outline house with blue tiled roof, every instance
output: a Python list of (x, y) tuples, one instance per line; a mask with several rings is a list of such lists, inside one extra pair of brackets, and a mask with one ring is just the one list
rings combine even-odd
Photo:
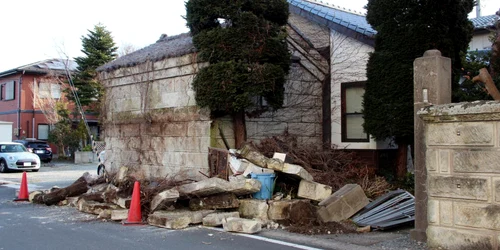
[[(210, 175), (207, 159), (208, 147), (224, 148), (226, 143), (235, 146), (231, 117), (211, 117), (210, 112), (197, 106), (191, 84), (199, 68), (208, 65), (199, 61), (189, 33), (173, 36), (162, 35), (158, 41), (146, 47), (117, 59), (98, 68), (106, 92), (105, 107), (103, 115), (107, 156), (111, 168), (127, 165), (137, 165), (142, 177), (154, 176), (177, 175), (181, 178), (199, 179)], [(285, 99), (282, 109), (266, 112), (257, 117), (249, 112), (246, 117), (247, 139), (255, 141), (285, 133), (294, 135), (299, 143), (313, 143), (319, 145), (331, 145), (340, 149), (351, 150), (356, 152), (374, 166), (378, 166), (380, 155), (394, 151), (387, 142), (377, 142), (363, 131), (362, 100), (366, 78), (366, 69), (369, 53), (373, 51), (375, 31), (367, 22), (364, 14), (311, 0), (288, 0), (290, 13), (286, 28), (288, 32), (287, 43), (292, 56), (292, 65), (285, 86)], [(267, 105), (263, 100), (255, 100), (260, 105)]]
[(489, 15), (487, 16), (482, 16), (475, 18), (470, 19), (474, 26), (474, 32), (473, 37), (469, 45), (469, 50), (475, 51), (476, 50), (490, 50), (492, 43), (489, 39), (492, 31), (496, 30), (495, 23), (499, 17), (496, 15)]

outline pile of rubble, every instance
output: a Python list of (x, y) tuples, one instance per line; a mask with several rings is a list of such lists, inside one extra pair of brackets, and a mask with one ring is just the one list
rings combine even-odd
[[(286, 163), (284, 155), (277, 155), (278, 158), (267, 158), (249, 146), (246, 146), (231, 156), (228, 164), (232, 174), (226, 179), (214, 177), (200, 181), (184, 184), (157, 185), (149, 184), (155, 188), (144, 186), (140, 188), (147, 191), (141, 193), (141, 206), (148, 224), (169, 229), (182, 229), (192, 225), (202, 224), (211, 227), (221, 226), (227, 231), (246, 233), (252, 234), (258, 232), (264, 227), (277, 229), (282, 223), (307, 225), (313, 223), (341, 222), (348, 219), (370, 203), (360, 186), (356, 184), (348, 184), (332, 194), (332, 187), (314, 182), (313, 177), (299, 165)], [(102, 178), (96, 179), (87, 174), (68, 187), (47, 192), (36, 191), (30, 194), (30, 201), (48, 205), (56, 204), (73, 206), (82, 212), (96, 214), (100, 218), (116, 221), (126, 220), (129, 213), (131, 199), (133, 179), (127, 175), (129, 170), (122, 166), (111, 183)], [(288, 182), (296, 192), (287, 194), (273, 191), (278, 180)], [(266, 185), (254, 177), (263, 173), (276, 174), (276, 178)], [(256, 193), (268, 192), (269, 198), (255, 199)]]

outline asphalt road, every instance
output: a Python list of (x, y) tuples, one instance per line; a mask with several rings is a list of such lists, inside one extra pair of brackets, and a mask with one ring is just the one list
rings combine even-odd
[[(14, 173), (0, 174), (0, 192), (0, 250), (7, 249), (33, 249), (42, 250), (73, 249), (77, 250), (82, 249), (185, 249), (277, 249), (316, 249), (310, 247), (262, 237), (240, 235), (202, 227), (193, 227), (186, 230), (169, 230), (146, 225), (142, 226), (124, 226), (119, 223), (97, 219), (95, 215), (84, 214), (71, 207), (46, 206), (24, 202), (14, 202), (22, 173)], [(69, 185), (85, 172), (95, 173), (95, 165), (71, 165), (58, 164), (50, 166), (44, 166), (38, 173), (27, 172), (28, 190), (48, 189), (55, 185), (62, 187)]]
[[(374, 232), (366, 234), (339, 234), (310, 236), (290, 233), (283, 230), (264, 230), (256, 235), (245, 235), (224, 232), (220, 229), (197, 227), (192, 227), (185, 230), (171, 230), (149, 226), (124, 226), (116, 222), (98, 220), (95, 215), (84, 214), (71, 207), (46, 206), (24, 202), (14, 202), (21, 180), (22, 172), (0, 174), (0, 250), (21, 249), (51, 250), (64, 249), (135, 249), (237, 249), (338, 249), (361, 250), (375, 249), (394, 250), (408, 249), (417, 250), (426, 249), (425, 244), (418, 243), (410, 240), (408, 236), (409, 229), (399, 230), (392, 232)], [(59, 163), (43, 165), (39, 172), (27, 172), (28, 191), (48, 189), (54, 186), (65, 187), (72, 183), (86, 172), (96, 174), (96, 164), (84, 164), (80, 165)]]

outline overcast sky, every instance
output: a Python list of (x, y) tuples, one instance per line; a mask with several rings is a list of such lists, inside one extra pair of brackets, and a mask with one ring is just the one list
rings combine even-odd
[[(9, 0), (1, 2), (0, 28), (2, 35), (0, 41), (0, 72), (35, 62), (51, 58), (70, 58), (81, 56), (81, 37), (88, 34), (88, 30), (93, 28), (98, 23), (105, 25), (112, 35), (118, 47), (131, 45), (137, 48), (141, 48), (153, 43), (164, 33), (170, 36), (188, 31), (183, 18), (185, 14), (184, 0), (153, 0), (129, 1), (90, 0), (82, 1), (52, 0), (25, 0), (13, 1)], [(330, 3), (349, 9), (365, 12), (363, 8), (368, 0), (325, 0)], [(490, 15), (500, 8), (500, 0), (481, 0), (482, 10), (482, 15)], [(475, 16), (474, 11), (471, 17)]]

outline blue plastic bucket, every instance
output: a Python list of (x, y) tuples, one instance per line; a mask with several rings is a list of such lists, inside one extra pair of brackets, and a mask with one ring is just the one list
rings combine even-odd
[(271, 199), (273, 193), (274, 185), (274, 180), (275, 174), (273, 173), (258, 173), (260, 174), (251, 173), (251, 177), (252, 179), (256, 179), (261, 182), (261, 188), (259, 192), (253, 194), (253, 198), (258, 199), (266, 200), (267, 199)]

